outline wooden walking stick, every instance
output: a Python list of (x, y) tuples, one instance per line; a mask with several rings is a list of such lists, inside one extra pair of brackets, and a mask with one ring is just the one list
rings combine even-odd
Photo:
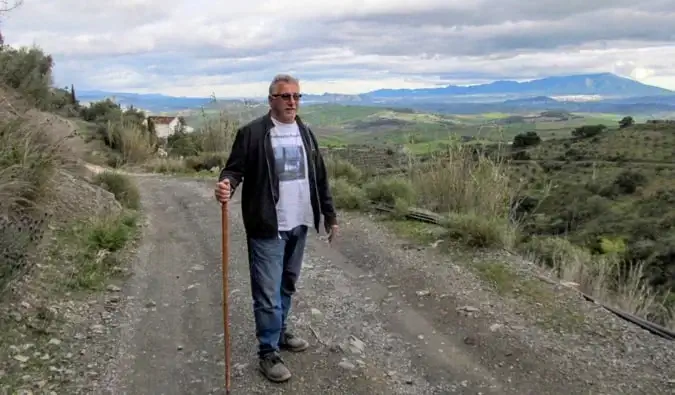
[(230, 345), (229, 322), (229, 308), (228, 301), (229, 293), (228, 284), (229, 248), (229, 216), (228, 203), (227, 201), (221, 205), (222, 217), (222, 260), (223, 292), (223, 309), (224, 331), (225, 372), (225, 384), (226, 394), (230, 395)]

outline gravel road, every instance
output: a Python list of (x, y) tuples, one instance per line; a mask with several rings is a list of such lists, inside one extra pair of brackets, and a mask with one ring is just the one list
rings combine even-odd
[[(363, 227), (345, 222), (341, 239), (332, 247), (311, 231), (298, 291), (294, 300), (291, 328), (311, 342), (311, 349), (301, 354), (283, 354), (294, 378), (283, 384), (268, 383), (257, 370), (256, 349), (244, 236), (239, 204), (236, 197), (231, 205), (230, 312), (232, 351), (232, 394), (288, 393), (293, 394), (544, 394), (602, 393), (583, 387), (584, 380), (576, 382), (545, 363), (546, 355), (531, 355), (505, 344), (494, 344), (487, 326), (480, 330), (488, 335), (476, 339), (482, 321), (456, 313), (462, 309), (451, 300), (443, 302), (425, 300), (421, 280), (404, 271), (391, 271), (403, 257), (382, 247), (368, 244), (363, 235)], [(155, 176), (138, 178), (148, 223), (132, 269), (134, 274), (122, 290), (127, 301), (118, 318), (114, 356), (103, 374), (99, 394), (224, 394), (223, 331), (221, 301), (220, 212), (212, 192), (212, 183)]]

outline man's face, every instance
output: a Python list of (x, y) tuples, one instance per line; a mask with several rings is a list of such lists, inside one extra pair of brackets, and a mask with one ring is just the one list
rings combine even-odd
[(276, 84), (274, 92), (269, 98), (269, 104), (274, 116), (283, 122), (293, 122), (296, 116), (300, 99), (299, 86), (296, 84), (281, 82)]

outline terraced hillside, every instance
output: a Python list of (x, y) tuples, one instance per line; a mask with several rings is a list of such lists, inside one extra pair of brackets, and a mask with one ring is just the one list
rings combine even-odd
[(589, 161), (638, 162), (660, 163), (666, 165), (675, 165), (675, 124), (651, 124), (645, 123), (622, 129), (613, 128), (604, 133), (589, 139), (571, 140), (572, 139), (544, 141), (536, 147), (527, 151), (529, 155), (533, 160)]
[[(611, 246), (622, 252), (628, 260), (649, 262), (649, 272), (654, 284), (672, 289), (675, 285), (675, 267), (673, 263), (675, 234), (675, 124), (639, 124), (625, 129), (611, 129), (590, 138), (545, 141), (526, 151), (531, 161), (513, 161), (512, 168), (516, 178), (526, 180), (527, 192), (538, 202), (537, 213), (528, 224), (528, 231), (533, 234), (566, 235), (577, 244), (585, 246), (598, 253), (606, 252)], [(546, 193), (542, 192), (547, 184), (553, 187)]]

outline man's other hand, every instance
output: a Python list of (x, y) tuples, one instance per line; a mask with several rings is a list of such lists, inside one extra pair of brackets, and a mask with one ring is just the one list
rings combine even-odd
[(339, 226), (337, 225), (333, 225), (329, 228), (328, 235), (328, 239), (329, 243), (332, 243), (339, 235)]

